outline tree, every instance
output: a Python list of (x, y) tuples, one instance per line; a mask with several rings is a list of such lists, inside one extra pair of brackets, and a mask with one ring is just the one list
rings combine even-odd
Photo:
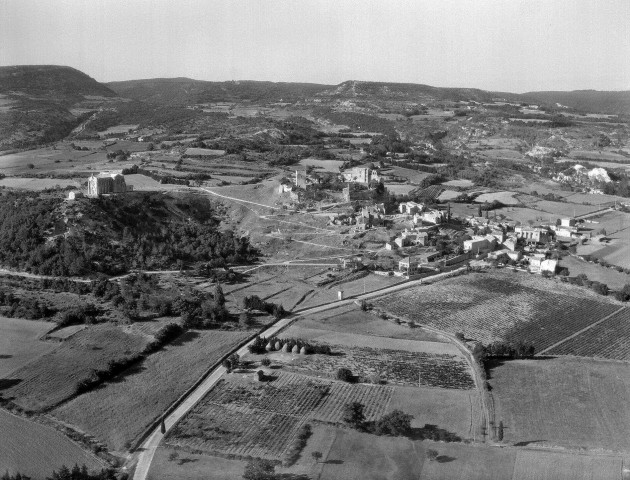
[(220, 283), (217, 282), (215, 286), (214, 291), (213, 297), (216, 304), (223, 306), (225, 305), (225, 297), (221, 287)]
[(249, 461), (245, 467), (243, 478), (246, 480), (272, 480), (275, 476), (275, 466), (271, 461), (263, 459), (257, 459), (257, 458)]
[(252, 326), (253, 322), (251, 315), (246, 310), (239, 315), (239, 326), (242, 328), (247, 328), (251, 326)]
[(161, 434), (165, 434), (166, 432), (166, 430), (164, 416), (161, 417), (160, 430)]
[(439, 454), (436, 450), (432, 449), (427, 449), (425, 454), (427, 459), (432, 462), (432, 461), (436, 460), (439, 455)]
[(351, 402), (344, 405), (343, 413), (342, 417), (343, 421), (354, 428), (362, 428), (365, 422), (364, 405), (359, 402)]
[(504, 437), (504, 425), (502, 421), (500, 421), (498, 429), (498, 437), (499, 441), (502, 441)]
[(411, 421), (414, 417), (399, 410), (393, 410), (392, 412), (380, 418), (376, 423), (374, 432), (378, 435), (382, 435), (403, 436), (408, 434), (411, 430)]
[(313, 451), (311, 454), (316, 463), (320, 462), (319, 461), (322, 457), (323, 456), (321, 452), (317, 451)]
[(347, 368), (342, 367), (337, 370), (336, 374), (336, 378), (339, 380), (344, 381), (350, 383), (354, 381), (354, 376), (351, 371)]

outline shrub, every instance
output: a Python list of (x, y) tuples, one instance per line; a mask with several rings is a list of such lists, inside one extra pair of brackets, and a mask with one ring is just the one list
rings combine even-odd
[(268, 366), (267, 367), (271, 365), (271, 360), (268, 358), (263, 358), (261, 361), (261, 365), (266, 366)]
[(364, 405), (359, 402), (350, 402), (344, 406), (342, 418), (345, 423), (353, 427), (358, 429), (363, 427), (365, 422)]
[(411, 430), (411, 421), (414, 417), (412, 415), (406, 414), (399, 410), (393, 410), (392, 412), (380, 418), (374, 425), (374, 433), (378, 435), (382, 435), (403, 436), (408, 435)]

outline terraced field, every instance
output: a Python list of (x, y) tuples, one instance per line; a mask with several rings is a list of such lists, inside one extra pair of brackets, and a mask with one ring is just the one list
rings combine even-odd
[(551, 355), (569, 355), (600, 358), (618, 360), (630, 361), (630, 309), (626, 308), (612, 316), (598, 325), (567, 341), (547, 352)]
[(461, 332), (468, 338), (487, 344), (497, 340), (513, 342), (524, 341), (533, 343), (537, 351), (548, 347), (592, 324), (617, 310), (619, 306), (582, 288), (566, 285), (540, 277), (507, 271), (493, 271), (489, 273), (476, 273), (446, 280), (432, 285), (418, 287), (381, 298), (374, 303), (377, 308), (414, 321), (422, 325), (426, 325), (451, 333)]
[(277, 459), (281, 457), (296, 435), (300, 427), (311, 418), (326, 422), (341, 423), (344, 404), (353, 401), (364, 403), (367, 420), (372, 420), (384, 414), (393, 392), (393, 387), (370, 385), (355, 385), (314, 379), (300, 375), (282, 372), (271, 377), (271, 381), (261, 383), (234, 375), (222, 380), (167, 436), (167, 443), (205, 452)]

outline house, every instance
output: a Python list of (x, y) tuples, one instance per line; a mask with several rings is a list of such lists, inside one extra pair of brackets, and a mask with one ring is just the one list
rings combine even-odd
[(475, 236), (471, 239), (463, 241), (463, 247), (465, 252), (472, 252), (473, 254), (484, 253), (490, 251), (494, 248), (494, 242), (497, 242), (492, 236), (493, 243), (486, 237), (479, 236)]
[(359, 258), (345, 258), (341, 260), (341, 268), (346, 269), (353, 269), (351, 270), (357, 269), (363, 266), (362, 263)]
[(352, 201), (361, 200), (371, 200), (373, 197), (373, 191), (366, 188), (361, 188), (357, 185), (351, 183), (348, 187), (344, 188), (342, 192), (343, 197), (344, 201), (348, 202)]
[(504, 246), (511, 251), (516, 251), (518, 244), (518, 240), (515, 236), (511, 236), (506, 239), (503, 243)]
[(541, 273), (546, 272), (555, 273), (557, 267), (558, 261), (550, 259), (546, 259), (544, 254), (534, 254), (529, 257), (529, 270), (534, 273)]
[(560, 221), (560, 226), (565, 227), (575, 227), (576, 223), (575, 219), (573, 218), (562, 218)]
[(419, 212), (422, 212), (424, 208), (424, 204), (411, 201), (407, 202), (399, 203), (399, 212), (402, 214), (410, 214), (412, 215)]
[(87, 195), (91, 197), (96, 197), (105, 194), (109, 194), (124, 193), (133, 189), (133, 186), (127, 186), (123, 175), (119, 173), (108, 173), (104, 172), (89, 177), (88, 182), (88, 191)]
[(444, 222), (444, 212), (437, 210), (429, 210), (431, 211), (422, 212), (420, 215), (420, 219), (424, 222), (434, 224), (438, 224)]
[(82, 192), (78, 191), (70, 191), (68, 194), (68, 200), (75, 200), (75, 199), (84, 197), (84, 195)]
[(368, 184), (372, 181), (379, 181), (379, 176), (377, 171), (366, 167), (354, 167), (347, 171), (342, 172), (343, 181), (349, 183), (357, 183)]
[(292, 192), (293, 188), (293, 185), (285, 183), (281, 183), (279, 186), (278, 191), (279, 194), (289, 193)]
[(518, 226), (515, 228), (515, 232), (518, 238), (524, 239), (528, 243), (546, 243), (550, 241), (550, 237), (548, 229), (537, 227), (526, 227)]
[(306, 189), (310, 185), (318, 184), (322, 182), (322, 179), (318, 175), (314, 174), (308, 174), (304, 171), (295, 170), (295, 174), (294, 181), (295, 186), (301, 188)]
[(420, 269), (421, 261), (414, 257), (409, 256), (404, 258), (399, 261), (399, 271), (403, 273), (407, 277), (414, 275), (420, 272), (421, 268)]
[(384, 246), (385, 249), (388, 250), (393, 250), (397, 248), (398, 244), (394, 241), (395, 242), (386, 242)]

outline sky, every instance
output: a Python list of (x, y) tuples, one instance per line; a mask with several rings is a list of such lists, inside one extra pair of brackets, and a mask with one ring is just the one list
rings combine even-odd
[(258, 80), (336, 84), (349, 80), (420, 83), (443, 87), (466, 87), (519, 93), (540, 90), (630, 90), (630, 0), (282, 0), (0, 0), (0, 65), (53, 64), (75, 67), (102, 82), (161, 77), (187, 77), (202, 80)]

